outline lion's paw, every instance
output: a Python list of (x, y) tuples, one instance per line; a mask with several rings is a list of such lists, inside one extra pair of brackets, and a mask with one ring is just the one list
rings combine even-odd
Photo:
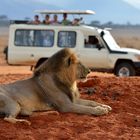
[(93, 114), (97, 116), (103, 115), (108, 113), (110, 111), (108, 109), (100, 106), (98, 106), (94, 108), (94, 110)]
[(107, 111), (111, 111), (112, 109), (110, 106), (106, 105), (102, 105), (100, 106), (109, 110)]

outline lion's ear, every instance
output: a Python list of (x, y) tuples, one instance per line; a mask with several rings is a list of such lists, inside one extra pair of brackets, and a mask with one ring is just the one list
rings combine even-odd
[(72, 54), (72, 55), (67, 58), (66, 65), (69, 66), (72, 64), (76, 63), (77, 59), (75, 55)]

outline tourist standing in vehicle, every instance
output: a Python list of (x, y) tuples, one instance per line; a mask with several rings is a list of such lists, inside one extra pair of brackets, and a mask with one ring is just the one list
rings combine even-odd
[(67, 13), (64, 13), (63, 15), (63, 19), (61, 23), (61, 24), (66, 25), (72, 24), (71, 23), (71, 21), (67, 19)]
[(51, 17), (47, 14), (45, 17), (45, 21), (44, 19), (43, 22), (45, 24), (50, 24), (51, 23), (50, 18)]
[(36, 24), (40, 24), (41, 23), (39, 19), (39, 16), (37, 15), (34, 16), (34, 21), (31, 23)]
[(53, 17), (53, 19), (51, 23), (52, 25), (56, 25), (60, 24), (58, 20), (58, 16), (55, 14)]

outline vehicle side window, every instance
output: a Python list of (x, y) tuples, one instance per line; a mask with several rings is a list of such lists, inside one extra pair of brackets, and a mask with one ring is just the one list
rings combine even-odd
[(29, 30), (17, 30), (15, 34), (15, 45), (18, 46), (32, 46), (33, 44), (33, 31)]
[(42, 30), (35, 30), (34, 33), (34, 46), (50, 47), (52, 47), (54, 43), (54, 31), (50, 30), (44, 30), (46, 31)]
[(52, 47), (54, 43), (54, 31), (50, 30), (16, 30), (15, 37), (15, 45), (18, 46), (23, 46), (28, 47), (32, 46), (37, 47)]
[(58, 34), (58, 46), (64, 48), (66, 47), (73, 48), (76, 46), (76, 32), (72, 31), (60, 31)]
[(99, 43), (99, 39), (95, 36), (88, 36), (88, 37), (87, 41), (85, 38), (85, 48), (97, 48), (97, 46)]

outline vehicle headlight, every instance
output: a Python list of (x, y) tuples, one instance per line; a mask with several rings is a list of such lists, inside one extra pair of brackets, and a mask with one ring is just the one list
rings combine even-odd
[(135, 54), (135, 56), (139, 61), (140, 59), (140, 54)]

